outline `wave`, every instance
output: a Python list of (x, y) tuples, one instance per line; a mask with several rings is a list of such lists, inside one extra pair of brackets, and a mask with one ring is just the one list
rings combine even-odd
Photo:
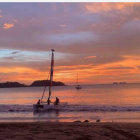
[[(64, 105), (60, 105), (59, 111), (66, 112), (73, 111), (80, 112), (78, 111), (87, 112), (85, 111), (90, 112), (117, 112), (140, 112), (140, 106), (122, 106), (106, 105), (87, 105), (71, 104), (66, 104)], [(0, 105), (0, 112), (32, 112), (33, 110), (33, 106), (31, 105)]]
[[(113, 112), (122, 111), (120, 112), (127, 111), (138, 111), (139, 113), (140, 109), (140, 106), (121, 106), (107, 105), (68, 105), (67, 107), (66, 105), (66, 110), (68, 109), (70, 111), (88, 111), (92, 112), (103, 111), (108, 111)], [(65, 111), (65, 108), (64, 109)]]

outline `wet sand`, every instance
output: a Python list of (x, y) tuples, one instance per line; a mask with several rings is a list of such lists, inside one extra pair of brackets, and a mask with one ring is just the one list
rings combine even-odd
[(23, 123), (15, 122), (11, 123), (0, 123), (0, 140), (140, 140), (140, 123), (101, 123), (75, 122), (69, 122), (71, 123), (66, 122), (62, 123), (63, 122), (21, 122)]

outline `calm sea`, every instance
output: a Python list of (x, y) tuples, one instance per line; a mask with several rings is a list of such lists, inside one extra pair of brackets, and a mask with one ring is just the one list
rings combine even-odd
[[(83, 85), (81, 90), (76, 90), (74, 86), (53, 87), (52, 94), (52, 101), (56, 99), (54, 98), (59, 96), (60, 102), (64, 102), (67, 104), (63, 108), (58, 111), (60, 112), (38, 113), (33, 113), (32, 105), (37, 102), (37, 101), (41, 96), (43, 91), (43, 87), (37, 87), (15, 88), (0, 88), (0, 121), (6, 121), (4, 122), (13, 121), (59, 121), (63, 122), (80, 120), (83, 121), (87, 119), (94, 122), (99, 119), (103, 122), (140, 122), (140, 84), (132, 84), (112, 85), (107, 85)], [(48, 88), (44, 96), (47, 97), (43, 100), (46, 100), (48, 95)]]

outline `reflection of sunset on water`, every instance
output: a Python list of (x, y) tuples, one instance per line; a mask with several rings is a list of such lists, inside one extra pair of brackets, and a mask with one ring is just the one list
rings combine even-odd
[[(140, 84), (120, 84), (116, 85), (110, 84), (104, 84), (100, 85), (92, 85), (82, 86), (82, 90), (76, 90), (74, 86), (59, 86), (53, 87), (52, 92), (51, 101), (54, 102), (56, 97), (60, 98), (60, 102), (66, 104), (57, 112), (43, 113), (33, 113), (32, 104), (37, 102), (40, 97), (41, 97), (44, 87), (35, 87), (13, 88), (0, 88), (0, 104), (1, 102), (0, 109), (0, 121), (13, 121), (11, 122), (20, 121), (44, 121), (42, 120), (51, 121), (56, 121), (69, 122), (77, 120), (83, 120), (87, 119), (93, 122), (98, 118), (102, 118), (100, 120), (109, 122), (113, 120), (116, 122), (118, 121), (125, 122), (139, 122), (140, 110), (139, 105), (140, 107), (140, 100), (139, 96), (140, 90)], [(48, 96), (48, 86), (45, 95), (43, 101), (46, 101)]]
[[(75, 90), (74, 86), (54, 87), (53, 86), (52, 96), (51, 100), (54, 102), (56, 97), (59, 97), (61, 100), (61, 102), (65, 102), (71, 104), (80, 104), (107, 105), (139, 105), (140, 101), (139, 94), (140, 91), (138, 83), (137, 85), (129, 84), (131, 85), (100, 85), (86, 86), (82, 87), (85, 88), (79, 91)], [(1, 104), (32, 104), (36, 102), (41, 96), (43, 91), (43, 87), (31, 87), (29, 88), (16, 88), (4, 89), (0, 89), (1, 95), (0, 94)], [(47, 101), (48, 93), (48, 86), (44, 97), (44, 101)]]

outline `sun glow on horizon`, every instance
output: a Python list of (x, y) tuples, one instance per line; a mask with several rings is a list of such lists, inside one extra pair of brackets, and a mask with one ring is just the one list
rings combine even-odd
[(66, 3), (62, 4), (52, 3), (45, 3), (41, 6), (40, 4), (34, 3), (29, 4), (25, 3), (22, 4), (18, 3), (13, 4), (9, 3), (1, 3), (0, 6), (0, 50), (0, 82), (11, 81), (15, 81), (29, 84), (36, 80), (41, 80), (46, 79), (50, 71), (51, 49), (55, 49), (54, 74), (54, 81), (61, 81), (67, 84), (75, 84), (76, 82), (77, 72), (79, 79), (79, 83), (83, 84), (102, 83), (111, 83), (115, 81), (140, 82), (140, 38), (139, 40), (140, 32), (140, 4), (130, 2), (132, 3), (82, 3), (72, 4)]

